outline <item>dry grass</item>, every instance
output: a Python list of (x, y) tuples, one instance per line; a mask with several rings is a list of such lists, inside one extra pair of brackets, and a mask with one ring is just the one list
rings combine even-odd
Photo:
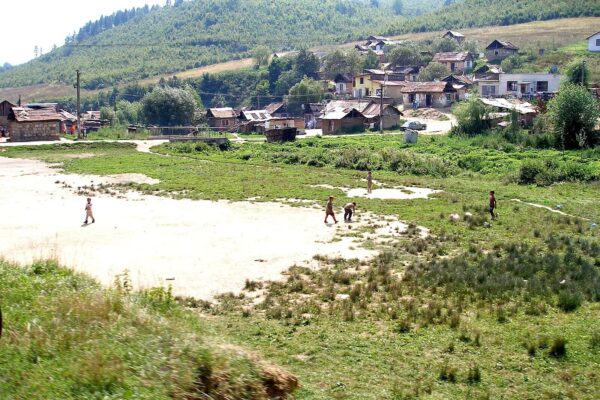
[(252, 58), (244, 58), (246, 59), (235, 60), (222, 63), (205, 66), (171, 74), (168, 74), (151, 77), (140, 81), (139, 83), (144, 86), (158, 83), (161, 78), (168, 79), (174, 76), (180, 79), (187, 79), (201, 77), (202, 75), (207, 73), (212, 74), (228, 71), (238, 70), (252, 67), (254, 63)]
[[(17, 102), (20, 96), (23, 103), (32, 102), (43, 99), (50, 99), (76, 96), (76, 91), (70, 85), (56, 84), (38, 84), (22, 87), (0, 88), (0, 101), (5, 99), (15, 103)], [(92, 93), (84, 90), (82, 92), (83, 97)]]
[[(522, 48), (531, 47), (553, 49), (569, 44), (582, 41), (587, 37), (598, 30), (600, 23), (600, 17), (587, 17), (583, 18), (569, 18), (557, 20), (539, 21), (508, 26), (496, 26), (458, 30), (469, 39), (478, 41), (480, 46), (485, 46), (495, 39), (507, 40)], [(397, 36), (396, 39), (418, 41), (428, 40), (441, 37), (445, 31), (437, 31), (433, 32), (413, 33)], [(349, 48), (360, 42), (351, 42), (338, 47)], [(335, 46), (327, 46), (322, 49), (331, 49)]]

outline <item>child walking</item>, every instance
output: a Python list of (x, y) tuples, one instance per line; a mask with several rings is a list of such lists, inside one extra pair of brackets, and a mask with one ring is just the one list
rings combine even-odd
[(495, 220), (496, 216), (495, 212), (494, 212), (497, 206), (497, 202), (495, 198), (495, 193), (494, 191), (490, 191), (489, 196), (489, 209), (491, 216), (492, 220)]
[(336, 219), (334, 211), (333, 203), (334, 197), (330, 195), (327, 203), (326, 206), (326, 214), (325, 218), (324, 223), (327, 223), (328, 221), (329, 216), (333, 217), (334, 223), (338, 224), (336, 223), (338, 222)]
[(88, 223), (88, 219), (90, 218), (92, 219), (92, 223), (95, 223), (95, 219), (93, 215), (92, 209), (92, 205), (91, 198), (87, 198), (87, 202), (85, 206), (86, 216), (84, 223), (85, 224), (87, 225)]

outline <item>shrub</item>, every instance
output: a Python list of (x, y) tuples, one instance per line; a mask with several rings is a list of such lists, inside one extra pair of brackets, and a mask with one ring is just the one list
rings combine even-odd
[(467, 383), (470, 384), (476, 384), (480, 382), (481, 380), (481, 372), (479, 366), (476, 364), (469, 368), (467, 379)]
[(566, 356), (566, 340), (562, 337), (558, 337), (556, 338), (555, 338), (551, 346), (549, 351), (549, 355), (555, 358), (561, 358), (565, 356)]
[(452, 367), (446, 362), (442, 367), (439, 374), (439, 379), (443, 381), (451, 382), (452, 383), (456, 383), (457, 379), (457, 373), (456, 368)]
[(581, 294), (573, 290), (564, 290), (559, 293), (558, 300), (558, 306), (566, 312), (570, 312), (574, 311), (581, 306), (583, 300)]

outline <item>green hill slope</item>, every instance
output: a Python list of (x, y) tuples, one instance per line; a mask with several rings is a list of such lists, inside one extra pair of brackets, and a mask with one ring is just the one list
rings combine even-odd
[[(78, 42), (76, 36), (69, 44), (30, 62), (0, 74), (0, 87), (20, 86), (41, 83), (72, 83), (75, 68), (84, 70), (84, 86), (89, 89), (101, 88), (120, 82), (146, 78), (154, 75), (174, 72), (248, 56), (257, 45), (265, 45), (275, 52), (327, 43), (341, 43), (371, 34), (400, 18), (393, 10), (393, 1), (347, 0), (217, 0), (193, 0), (170, 7), (158, 8), (134, 17), (126, 22)], [(442, 6), (444, 0), (404, 0), (403, 14), (412, 14)]]
[(533, 21), (554, 19), (571, 17), (600, 16), (600, 8), (598, 0), (466, 0), (462, 1), (456, 1), (448, 7), (430, 14), (414, 18), (407, 22), (396, 22), (388, 28), (387, 33), (392, 34), (411, 32), (422, 32), (436, 30), (479, 27), (485, 26), (510, 25)]
[(363, 38), (372, 34), (389, 34), (494, 25), (507, 25), (523, 22), (567, 17), (600, 16), (597, 0), (558, 0), (551, 2), (544, 0), (458, 0), (454, 2), (445, 0), (307, 0), (192, 0), (175, 2), (176, 6), (148, 9), (129, 15), (116, 13), (112, 16), (89, 23), (64, 46), (25, 64), (0, 73), (0, 87), (16, 87), (43, 83), (50, 84), (60, 83), (72, 85), (75, 69), (83, 70), (83, 86), (87, 89), (101, 89), (118, 83), (129, 82), (163, 74), (168, 74), (249, 56), (256, 46), (263, 45), (275, 52), (325, 44), (343, 43)]

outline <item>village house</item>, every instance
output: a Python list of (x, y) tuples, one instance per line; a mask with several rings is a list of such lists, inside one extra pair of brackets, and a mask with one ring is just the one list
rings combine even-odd
[(321, 118), (321, 128), (324, 135), (331, 134), (348, 133), (361, 131), (368, 127), (375, 128), (379, 125), (381, 109), (383, 114), (383, 125), (384, 129), (390, 129), (398, 126), (400, 121), (401, 112), (395, 107), (390, 104), (384, 104), (382, 109), (380, 101), (368, 101), (354, 100), (342, 101), (338, 100), (329, 102), (324, 109)]
[(405, 81), (411, 81), (415, 82), (418, 81), (418, 77), (420, 72), (420, 66), (393, 66), (392, 70), (394, 74), (402, 75), (403, 76)]
[(518, 98), (525, 97), (532, 97), (538, 94), (547, 93), (554, 93), (558, 92), (562, 76), (558, 74), (546, 73), (524, 73), (520, 74), (499, 74), (499, 96), (513, 96)]
[(286, 104), (283, 102), (277, 102), (269, 104), (265, 107), (265, 111), (273, 118), (286, 118), (290, 116), (290, 114), (288, 111)]
[(480, 67), (474, 71), (474, 83), (482, 97), (495, 97), (499, 95), (500, 89), (500, 76), (503, 72), (501, 66), (491, 65), (485, 65)]
[(456, 95), (455, 100), (458, 101), (466, 99), (468, 92), (472, 89), (474, 82), (470, 78), (465, 75), (452, 75), (452, 74), (440, 80), (442, 81), (451, 83), (453, 87), (457, 91)]
[(354, 79), (347, 74), (338, 73), (334, 78), (335, 88), (335, 93), (342, 96), (348, 95), (352, 95), (354, 86), (353, 87)]
[(214, 130), (221, 131), (225, 131), (233, 129), (236, 125), (237, 121), (237, 115), (233, 108), (227, 107), (223, 108), (212, 108), (208, 109), (206, 115), (208, 122), (209, 127)]
[(522, 127), (530, 127), (533, 125), (534, 119), (539, 112), (537, 108), (530, 103), (519, 100), (510, 100), (502, 98), (490, 99), (480, 98), (480, 101), (487, 106), (492, 108), (496, 111), (495, 115), (492, 115), (492, 119), (506, 119), (510, 116), (510, 111), (515, 110), (519, 115), (519, 120)]
[(384, 82), (395, 82), (404, 81), (404, 75), (396, 73), (392, 71), (387, 71), (372, 69), (366, 69), (363, 73), (355, 76), (353, 83), (353, 97), (358, 98), (377, 96), (383, 81)]
[(365, 126), (365, 117), (357, 110), (353, 108), (336, 108), (328, 111), (325, 111), (321, 118), (321, 127), (323, 135), (328, 135), (342, 133), (360, 132), (364, 130)]
[(11, 103), (5, 99), (4, 101), (0, 102), (0, 136), (4, 137), (7, 135), (8, 131), (9, 119), (8, 119), (13, 107), (16, 107), (16, 105)]
[(403, 105), (414, 107), (415, 105), (418, 107), (436, 107), (441, 108), (448, 107), (455, 101), (456, 97), (457, 91), (450, 82), (407, 82), (405, 86), (402, 87), (403, 101)]
[(456, 41), (459, 45), (463, 43), (465, 39), (465, 36), (461, 33), (454, 31), (448, 30), (442, 37), (442, 38)]
[(510, 56), (518, 53), (519, 48), (510, 42), (506, 41), (495, 40), (486, 47), (485, 51), (485, 55), (488, 61), (500, 61)]
[(321, 120), (320, 118), (325, 108), (325, 104), (321, 103), (309, 103), (303, 105), (305, 127), (308, 129), (321, 129)]
[(272, 118), (270, 114), (265, 110), (242, 110), (238, 118), (240, 122), (238, 130), (243, 133), (260, 132), (264, 132), (264, 125), (266, 121)]
[(446, 52), (442, 53), (436, 53), (434, 56), (432, 61), (445, 65), (451, 73), (463, 73), (473, 68), (473, 56), (468, 52)]
[(62, 117), (56, 110), (55, 105), (39, 104), (33, 104), (22, 107), (12, 107), (8, 117), (8, 128), (10, 140), (14, 142), (39, 141), (48, 141), (59, 140), (60, 126)]
[(588, 46), (588, 51), (593, 52), (600, 52), (600, 31), (592, 35), (588, 37), (587, 36)]
[(379, 128), (379, 120), (383, 119), (383, 129), (392, 129), (398, 127), (400, 124), (400, 117), (404, 114), (391, 104), (383, 104), (383, 108), (380, 102), (372, 101), (361, 112), (365, 118), (365, 123), (372, 128)]

